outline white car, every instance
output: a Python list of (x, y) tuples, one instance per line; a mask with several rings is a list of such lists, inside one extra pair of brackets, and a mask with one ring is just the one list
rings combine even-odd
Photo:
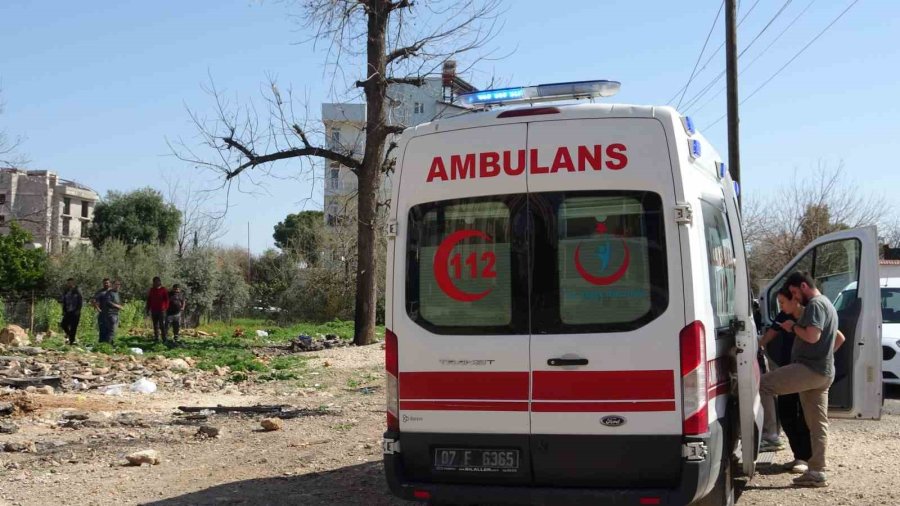
[[(881, 288), (882, 334), (882, 348), (883, 352), (882, 375), (884, 384), (900, 385), (900, 278), (880, 278)], [(850, 283), (841, 293), (835, 301), (835, 307), (839, 309), (855, 298), (856, 283)]]

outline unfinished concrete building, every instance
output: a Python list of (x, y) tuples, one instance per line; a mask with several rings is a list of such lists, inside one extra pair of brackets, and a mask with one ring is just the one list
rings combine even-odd
[(94, 207), (99, 199), (99, 195), (89, 188), (74, 182), (59, 178), (55, 172), (44, 170), (24, 170), (13, 168), (2, 168), (0, 172), (0, 233), (8, 233), (10, 224), (13, 220), (32, 234), (35, 245), (53, 253), (65, 252), (79, 244), (90, 244), (88, 237), (89, 226), (92, 220)]

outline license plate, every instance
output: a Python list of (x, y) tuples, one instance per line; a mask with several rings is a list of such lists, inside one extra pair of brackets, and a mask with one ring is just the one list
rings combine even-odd
[(446, 448), (435, 448), (434, 453), (434, 469), (441, 471), (488, 472), (516, 472), (519, 467), (519, 450), (499, 449)]

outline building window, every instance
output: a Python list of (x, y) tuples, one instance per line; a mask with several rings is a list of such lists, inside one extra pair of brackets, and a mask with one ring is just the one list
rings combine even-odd
[(65, 241), (63, 241), (61, 247), (62, 245), (62, 252), (64, 253), (68, 252), (69, 248), (69, 243)]
[(62, 235), (67, 237), (70, 233), (70, 218), (64, 218), (62, 222)]
[(89, 202), (87, 201), (82, 200), (81, 207), (81, 217), (84, 218), (88, 218), (89, 216)]
[(424, 105), (423, 103), (415, 102), (414, 105), (414, 114), (420, 114), (424, 113)]
[(339, 146), (341, 143), (341, 139), (340, 130), (334, 127), (331, 131), (331, 142), (332, 146)]
[(329, 187), (332, 189), (337, 189), (339, 186), (339, 176), (340, 170), (335, 168), (330, 170)]
[(70, 215), (71, 207), (71, 199), (67, 197), (66, 196), (63, 200), (64, 205), (63, 214), (66, 215)]
[(83, 238), (88, 238), (89, 236), (89, 222), (82, 222), (81, 225), (81, 231), (80, 236)]
[(4, 215), (0, 215), (0, 226), (5, 226), (5, 217)]
[(0, 194), (0, 205), (2, 205), (6, 204), (6, 194)]

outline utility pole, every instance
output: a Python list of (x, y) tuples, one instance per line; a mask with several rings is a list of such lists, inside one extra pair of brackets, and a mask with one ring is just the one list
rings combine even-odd
[(726, 6), (726, 66), (727, 88), (727, 115), (728, 149), (728, 166), (731, 172), (732, 179), (740, 184), (739, 119), (738, 72), (737, 65), (738, 61), (736, 20), (737, 14), (737, 0), (725, 0)]

